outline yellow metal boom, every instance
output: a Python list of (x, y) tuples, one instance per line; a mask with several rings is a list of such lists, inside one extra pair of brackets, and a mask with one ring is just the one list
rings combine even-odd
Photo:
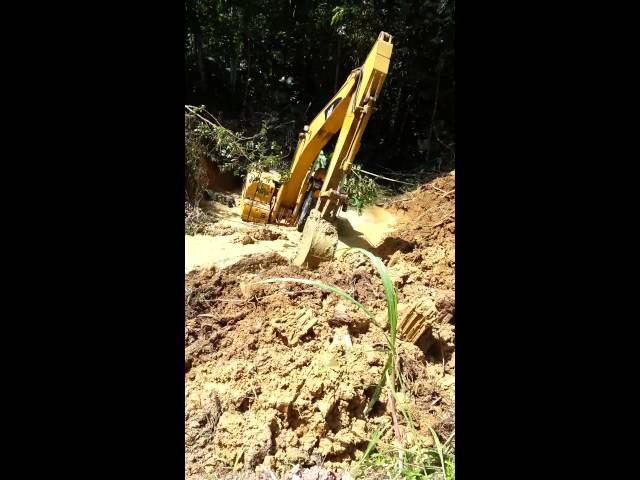
[(301, 206), (307, 191), (309, 174), (313, 163), (323, 148), (336, 133), (340, 132), (315, 208), (324, 219), (332, 217), (345, 198), (337, 192), (337, 188), (344, 175), (348, 172), (359, 149), (362, 135), (373, 112), (389, 68), (393, 45), (391, 35), (382, 31), (362, 66), (352, 71), (343, 85), (317, 116), (299, 135), (299, 140), (292, 164), (290, 178), (278, 189), (276, 183), (254, 175), (250, 182), (249, 177), (243, 193), (242, 218), (245, 220), (293, 225), (297, 222)]

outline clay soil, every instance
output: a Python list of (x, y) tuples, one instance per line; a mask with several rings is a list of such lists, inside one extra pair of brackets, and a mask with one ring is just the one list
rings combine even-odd
[[(257, 280), (280, 277), (315, 279), (340, 287), (375, 313), (384, 326), (386, 307), (381, 281), (365, 257), (355, 253), (343, 255), (312, 270), (291, 266), (299, 234), (292, 228), (244, 224), (223, 209), (224, 214), (200, 243), (213, 251), (217, 242), (234, 254), (223, 259), (219, 248), (210, 260), (192, 263), (185, 275), (185, 478), (345, 478), (362, 454), (373, 432), (391, 418), (384, 394), (369, 416), (364, 413), (381, 374), (386, 356), (384, 332), (353, 306), (333, 294), (303, 284), (289, 283), (254, 284)], [(429, 437), (429, 426), (446, 438), (454, 428), (455, 310), (454, 175), (448, 174), (380, 207), (395, 218), (392, 230), (386, 221), (384, 239), (369, 243), (369, 248), (385, 260), (398, 291), (400, 308), (422, 301), (429, 303), (432, 312), (426, 332), (415, 344), (399, 340), (399, 362), (407, 381), (406, 404), (420, 432)], [(349, 246), (354, 238), (341, 234), (341, 241)], [(185, 240), (187, 251), (197, 238), (201, 235)], [(385, 441), (393, 434), (390, 428)]]

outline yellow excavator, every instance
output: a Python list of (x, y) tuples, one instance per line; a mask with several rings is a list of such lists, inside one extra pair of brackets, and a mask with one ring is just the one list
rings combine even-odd
[[(331, 221), (335, 219), (338, 209), (346, 204), (347, 197), (338, 190), (344, 176), (350, 169), (360, 146), (361, 137), (374, 110), (385, 79), (388, 73), (393, 46), (391, 35), (382, 31), (362, 66), (353, 70), (339, 90), (309, 125), (305, 125), (301, 132), (288, 179), (282, 183), (277, 172), (249, 172), (242, 192), (241, 207), (241, 218), (245, 221), (295, 226), (302, 232), (302, 238), (294, 264), (315, 267), (320, 261), (332, 259), (337, 243), (337, 232)], [(339, 130), (340, 132), (333, 154), (326, 168), (313, 169), (315, 161), (324, 147)]]

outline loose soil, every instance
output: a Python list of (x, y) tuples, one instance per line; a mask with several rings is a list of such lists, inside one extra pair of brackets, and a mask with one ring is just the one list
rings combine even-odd
[[(373, 325), (357, 308), (334, 295), (300, 283), (254, 284), (258, 280), (279, 277), (315, 279), (340, 287), (374, 312), (384, 326), (386, 305), (380, 279), (364, 255), (337, 253), (337, 258), (312, 270), (291, 265), (301, 236), (295, 229), (241, 222), (237, 210), (214, 204), (203, 207), (217, 219), (208, 235), (185, 236), (185, 403), (186, 479), (219, 478), (271, 478), (271, 471), (285, 478), (341, 478), (362, 455), (373, 432), (391, 419), (384, 394), (370, 416), (363, 413), (381, 374), (386, 356), (384, 331)], [(454, 175), (446, 175), (386, 204), (366, 211), (363, 217), (342, 214), (337, 226), (342, 246), (363, 246), (384, 258), (398, 291), (401, 312), (417, 304), (428, 326), (417, 344), (399, 341), (398, 354), (408, 389), (405, 401), (419, 432), (427, 436), (431, 426), (444, 438), (453, 430), (455, 355), (455, 308)], [(382, 440), (390, 440), (392, 428)]]

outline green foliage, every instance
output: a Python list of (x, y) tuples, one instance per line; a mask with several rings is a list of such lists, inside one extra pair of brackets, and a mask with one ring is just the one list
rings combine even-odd
[[(383, 474), (385, 478), (402, 479), (432, 479), (455, 480), (455, 455), (450, 445), (441, 445), (436, 433), (432, 431), (433, 442), (428, 442), (425, 437), (415, 436), (410, 447), (401, 447), (396, 444), (384, 444), (380, 442), (375, 452), (363, 457), (359, 465), (357, 478), (369, 478), (378, 474)], [(434, 446), (429, 444), (434, 442)]]
[(332, 11), (333, 15), (331, 18), (330, 25), (333, 26), (340, 24), (345, 15), (345, 7), (337, 6)]
[[(231, 172), (242, 177), (249, 170), (256, 170), (263, 171), (274, 170), (279, 171), (286, 181), (289, 171), (288, 165), (283, 154), (283, 147), (273, 139), (272, 129), (275, 121), (273, 117), (263, 120), (259, 130), (252, 136), (244, 137), (242, 133), (233, 131), (225, 127), (210, 113), (203, 107), (195, 107), (186, 105), (185, 110), (185, 178), (188, 183), (195, 184), (195, 190), (200, 193), (206, 181), (206, 173), (202, 171), (202, 162), (213, 162), (224, 172)], [(192, 203), (199, 199), (199, 195), (195, 195)]]
[(361, 460), (363, 462), (367, 460), (370, 455), (375, 449), (382, 436), (387, 431), (390, 426), (389, 422), (386, 422), (385, 424), (374, 432), (369, 442)]
[(444, 170), (453, 168), (455, 162), (454, 67), (455, 0), (429, 0), (421, 2), (377, 0), (329, 0), (314, 2), (275, 2), (259, 0), (185, 0), (185, 57), (188, 103), (202, 103), (251, 124), (250, 130), (259, 129), (261, 112), (275, 115), (278, 123), (293, 121), (287, 140), (280, 142), (287, 150), (295, 148), (297, 132), (319, 112), (352, 69), (361, 65), (381, 30), (393, 35), (394, 50), (390, 71), (377, 106), (378, 110), (372, 118), (363, 138), (358, 160), (379, 164), (408, 167), (420, 164), (429, 169)]
[(349, 196), (349, 205), (354, 208), (361, 214), (364, 208), (375, 203), (379, 195), (380, 190), (377, 184), (371, 178), (360, 173), (360, 166), (353, 164), (349, 173), (345, 176), (341, 191)]
[(186, 112), (185, 138), (188, 149), (186, 153), (186, 163), (192, 165), (202, 155), (219, 166), (222, 171), (228, 171), (241, 175), (254, 168), (261, 170), (282, 168), (283, 148), (270, 136), (270, 129), (273, 125), (274, 118), (263, 120), (258, 132), (249, 137), (244, 137), (241, 132), (235, 132), (221, 125), (219, 121), (202, 107), (197, 107), (186, 106)]

